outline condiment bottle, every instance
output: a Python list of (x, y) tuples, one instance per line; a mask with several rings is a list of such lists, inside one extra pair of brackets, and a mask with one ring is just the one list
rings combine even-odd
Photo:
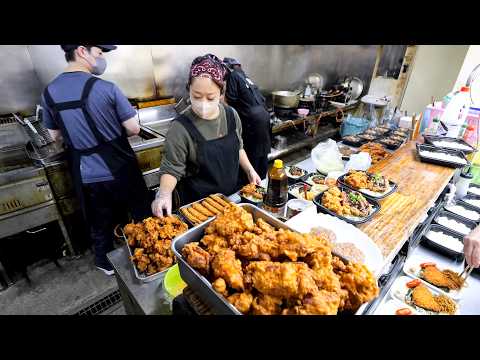
[(460, 199), (464, 198), (467, 194), (470, 183), (474, 176), (470, 173), (466, 173), (462, 172), (458, 180), (455, 185), (456, 187), (456, 191), (455, 195), (456, 199)]
[(267, 193), (263, 205), (264, 209), (270, 212), (275, 215), (279, 216), (283, 215), (288, 198), (288, 178), (284, 166), (283, 161), (277, 159), (271, 168), (268, 173), (268, 178)]

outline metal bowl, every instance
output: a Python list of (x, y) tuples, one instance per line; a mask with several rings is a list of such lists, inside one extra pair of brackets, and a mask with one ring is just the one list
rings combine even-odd
[(298, 107), (299, 99), (300, 99), (299, 94), (291, 91), (274, 91), (273, 93), (272, 91), (273, 103), (275, 107), (276, 107), (288, 109), (293, 109)]

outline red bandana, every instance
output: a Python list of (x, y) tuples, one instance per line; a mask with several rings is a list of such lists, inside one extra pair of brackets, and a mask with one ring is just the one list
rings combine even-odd
[(199, 63), (192, 65), (190, 72), (190, 78), (204, 77), (212, 79), (216, 83), (223, 89), (224, 83), (224, 78), (226, 73), (226, 69), (224, 67), (221, 63), (217, 63), (210, 59), (206, 58)]

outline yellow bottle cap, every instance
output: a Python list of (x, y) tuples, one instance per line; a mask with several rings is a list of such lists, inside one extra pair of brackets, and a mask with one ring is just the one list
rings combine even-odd
[(274, 167), (277, 168), (283, 168), (283, 161), (278, 159), (274, 161)]

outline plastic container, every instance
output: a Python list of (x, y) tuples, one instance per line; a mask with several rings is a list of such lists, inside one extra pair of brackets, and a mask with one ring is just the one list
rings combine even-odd
[(441, 117), (441, 121), (446, 124), (449, 129), (446, 136), (451, 137), (457, 137), (459, 133), (460, 127), (464, 124), (468, 114), (471, 102), (470, 103), (469, 87), (462, 87), (460, 91), (454, 95), (447, 105)]
[(461, 172), (459, 180), (455, 183), (456, 189), (456, 193), (455, 195), (456, 199), (460, 199), (464, 198), (467, 194), (470, 183), (473, 178), (473, 175), (469, 173), (465, 173)]
[(187, 285), (181, 277), (179, 269), (178, 264), (176, 264), (168, 270), (164, 278), (164, 287), (168, 295), (172, 299), (178, 296), (182, 293), (184, 289)]

